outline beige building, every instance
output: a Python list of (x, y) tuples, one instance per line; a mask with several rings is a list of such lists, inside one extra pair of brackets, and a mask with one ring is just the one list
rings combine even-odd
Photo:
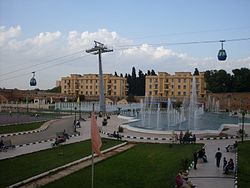
[[(76, 74), (71, 74), (70, 76), (61, 78), (61, 93), (75, 95), (83, 95), (87, 97), (89, 96), (94, 97), (98, 97), (99, 95), (99, 79), (98, 74), (86, 74), (82, 75)], [(117, 76), (113, 76), (112, 74), (105, 74), (103, 75), (104, 81), (104, 93), (106, 97), (125, 97), (126, 95), (126, 78)]]
[[(146, 76), (145, 92), (145, 96), (163, 97), (170, 98), (178, 99), (182, 99), (189, 96), (192, 90), (192, 83), (193, 75), (189, 72), (175, 72), (175, 75), (171, 75), (165, 72), (158, 72), (158, 75), (151, 76)], [(197, 96), (200, 98), (204, 98), (206, 93), (205, 87), (204, 74), (203, 72), (200, 72), (199, 75), (195, 76), (196, 80)]]

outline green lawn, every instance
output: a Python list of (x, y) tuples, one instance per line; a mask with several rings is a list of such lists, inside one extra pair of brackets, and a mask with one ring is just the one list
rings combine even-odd
[(239, 142), (238, 153), (238, 188), (245, 188), (250, 187), (250, 141), (244, 141), (244, 143)]
[[(7, 186), (28, 178), (46, 171), (63, 165), (76, 160), (82, 158), (91, 154), (91, 141), (89, 140), (87, 141), (65, 145), (58, 147), (38, 152), (17, 157), (10, 159), (0, 160), (0, 187), (5, 187)], [(102, 150), (109, 148), (122, 142), (121, 141), (102, 139), (103, 145)]]
[[(172, 147), (168, 144), (138, 144), (133, 148), (99, 163), (95, 164), (95, 180), (94, 187), (97, 188), (159, 188), (163, 187), (168, 188), (174, 187), (175, 183), (175, 177), (179, 169), (183, 169), (183, 165), (182, 163), (183, 159), (187, 159), (189, 164), (191, 163), (193, 151), (201, 147), (201, 145), (195, 145), (191, 144), (181, 145), (177, 144)], [(91, 167), (88, 167), (59, 180), (45, 186), (46, 188), (65, 187), (85, 187), (87, 188), (91, 187)]]
[(0, 126), (0, 134), (4, 134), (11, 133), (20, 132), (33, 130), (37, 129), (47, 121), (42, 121), (44, 122), (37, 122), (31, 123), (19, 124), (15, 125), (17, 124), (12, 125)]

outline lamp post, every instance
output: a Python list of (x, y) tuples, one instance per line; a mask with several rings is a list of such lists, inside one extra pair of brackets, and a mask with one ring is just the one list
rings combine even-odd
[(76, 132), (76, 115), (77, 107), (75, 107), (75, 113), (74, 126), (74, 132)]
[(242, 125), (241, 136), (241, 140), (243, 143), (244, 139), (244, 120), (245, 116), (245, 112), (243, 109), (242, 114)]

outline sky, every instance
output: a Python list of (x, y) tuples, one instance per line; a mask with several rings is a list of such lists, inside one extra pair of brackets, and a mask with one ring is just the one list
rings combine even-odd
[[(132, 72), (132, 67), (136, 67), (137, 73), (140, 69), (145, 73), (152, 68), (156, 72), (166, 72), (171, 73), (188, 71), (193, 73), (196, 67), (200, 71), (225, 69), (229, 74), (233, 69), (250, 68), (250, 0), (190, 0), (186, 1), (180, 0), (127, 0), (122, 1), (114, 0), (90, 0), (0, 0), (0, 88), (15, 89), (35, 89), (28, 84), (34, 71), (37, 82), (36, 88), (43, 89), (50, 89), (56, 86), (56, 81), (71, 74), (79, 74), (98, 73), (98, 56), (86, 53), (86, 50), (94, 47), (94, 40), (104, 43), (108, 48), (113, 49), (113, 52), (102, 54), (103, 72), (114, 74), (115, 72), (123, 74)], [(225, 40), (224, 47), (227, 53), (227, 60), (222, 62), (217, 60), (218, 51), (221, 47), (220, 40)], [(182, 44), (191, 42), (193, 44)]]

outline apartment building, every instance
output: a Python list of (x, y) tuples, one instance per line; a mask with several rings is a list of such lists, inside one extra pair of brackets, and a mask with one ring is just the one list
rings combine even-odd
[[(99, 78), (98, 74), (86, 74), (82, 75), (76, 74), (71, 74), (70, 76), (66, 77), (62, 77), (60, 82), (61, 86), (61, 93), (73, 95), (77, 96), (80, 95), (88, 96), (93, 97), (98, 97), (99, 95)], [(104, 93), (106, 97), (125, 97), (126, 95), (126, 78), (121, 77), (117, 76), (113, 76), (112, 74), (105, 74), (103, 75), (104, 81)]]
[[(145, 96), (163, 97), (170, 98), (178, 99), (182, 99), (185, 97), (189, 97), (192, 91), (192, 83), (193, 75), (189, 72), (175, 72), (175, 75), (171, 75), (165, 72), (158, 72), (158, 75), (152, 75), (146, 76), (145, 92)], [(204, 98), (206, 93), (205, 87), (204, 74), (205, 73), (202, 72), (198, 73), (200, 74), (195, 76), (196, 82), (197, 96), (201, 98)]]

